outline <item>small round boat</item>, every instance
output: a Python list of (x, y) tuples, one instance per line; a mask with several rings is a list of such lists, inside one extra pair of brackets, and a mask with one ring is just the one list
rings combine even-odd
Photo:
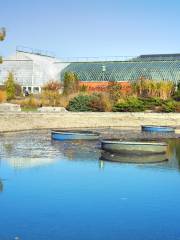
[(67, 130), (52, 130), (51, 133), (51, 138), (54, 140), (62, 141), (71, 140), (95, 140), (99, 139), (99, 133), (97, 133), (90, 131), (83, 131)]
[(159, 143), (155, 142), (138, 142), (134, 141), (128, 142), (128, 141), (110, 140), (102, 140), (101, 142), (101, 146), (103, 150), (110, 152), (120, 153), (125, 154), (153, 154), (151, 153), (158, 154), (165, 153), (167, 150), (167, 144), (163, 142)]
[(101, 154), (101, 158), (99, 159), (106, 161), (116, 162), (125, 163), (137, 163), (142, 164), (159, 163), (165, 161), (169, 160), (168, 159), (166, 155), (167, 154), (158, 154), (140, 155), (124, 154), (112, 153), (104, 151)]
[(141, 130), (144, 132), (155, 132), (159, 133), (161, 132), (166, 133), (175, 132), (175, 128), (173, 127), (167, 126), (163, 126), (147, 125), (143, 125), (142, 127), (141, 125)]

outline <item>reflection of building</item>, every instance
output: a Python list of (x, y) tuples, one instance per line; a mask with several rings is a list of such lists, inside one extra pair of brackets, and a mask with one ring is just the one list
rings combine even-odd
[(7, 159), (8, 163), (14, 168), (18, 169), (29, 168), (40, 167), (38, 166), (48, 165), (53, 163), (56, 162), (56, 159), (52, 159), (47, 157), (48, 158), (34, 157), (35, 158), (31, 157), (11, 157)]

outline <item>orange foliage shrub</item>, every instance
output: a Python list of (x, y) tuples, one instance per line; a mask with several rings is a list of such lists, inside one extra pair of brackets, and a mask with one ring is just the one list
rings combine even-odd
[(6, 101), (7, 98), (6, 93), (5, 91), (1, 90), (0, 91), (0, 103)]

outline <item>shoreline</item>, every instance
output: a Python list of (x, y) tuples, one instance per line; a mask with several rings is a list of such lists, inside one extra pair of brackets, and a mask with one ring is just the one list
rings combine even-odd
[(66, 129), (79, 128), (116, 128), (135, 129), (139, 129), (143, 125), (166, 125), (175, 127), (180, 129), (180, 113), (160, 113), (128, 112), (120, 112), (116, 113), (112, 112), (77, 112), (55, 113), (49, 113), (27, 112), (29, 113), (21, 112), (0, 112), (0, 132), (11, 132), (29, 130), (43, 130), (62, 128)]

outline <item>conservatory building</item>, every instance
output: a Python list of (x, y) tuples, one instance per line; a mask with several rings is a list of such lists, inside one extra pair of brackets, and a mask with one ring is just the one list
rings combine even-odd
[(180, 54), (164, 54), (144, 55), (123, 59), (117, 58), (110, 58), (102, 59), (94, 58), (62, 59), (58, 59), (51, 55), (43, 52), (33, 51), (29, 51), (22, 49), (17, 49), (16, 53), (8, 58), (3, 59), (3, 62), (0, 66), (0, 85), (3, 85), (8, 76), (9, 72), (12, 72), (16, 81), (25, 89), (33, 93), (41, 92), (42, 86), (50, 80), (63, 81), (65, 72), (75, 72), (82, 84), (87, 86), (89, 90), (101, 91), (102, 89), (106, 88), (109, 82), (118, 82), (123, 86), (127, 85), (131, 82), (143, 78), (150, 79), (160, 81), (160, 80), (171, 81), (177, 86), (180, 81)]
[(17, 82), (22, 86), (23, 90), (28, 90), (29, 93), (36, 93), (41, 92), (41, 89), (44, 84), (51, 80), (60, 80), (59, 77), (61, 70), (65, 68), (67, 64), (61, 62), (54, 57), (50, 55), (38, 52), (17, 50), (15, 54), (7, 58), (4, 58), (2, 64), (0, 64), (0, 85), (4, 85), (4, 84), (7, 79), (9, 73), (12, 72), (15, 80)]

